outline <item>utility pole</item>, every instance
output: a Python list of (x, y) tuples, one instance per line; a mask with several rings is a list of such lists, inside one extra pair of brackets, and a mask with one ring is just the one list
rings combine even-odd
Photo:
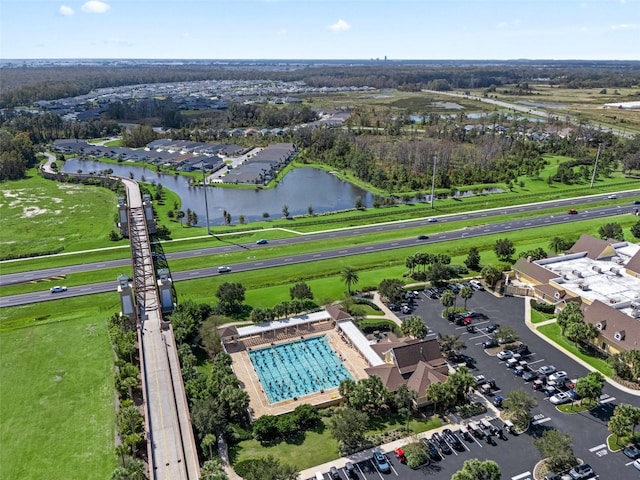
[(207, 234), (209, 235), (212, 233), (210, 232), (209, 217), (208, 205), (207, 196), (207, 189), (205, 173), (204, 166), (204, 161), (202, 161), (203, 185), (204, 190), (205, 208), (205, 213), (207, 230)]
[(599, 143), (596, 158), (594, 163), (594, 167), (590, 185), (590, 188), (593, 188), (594, 183), (596, 176), (597, 167), (598, 161), (600, 155), (602, 143)]
[(432, 180), (431, 201), (431, 209), (434, 209), (434, 205), (435, 187), (436, 164), (437, 159), (437, 155), (433, 155), (433, 167)]

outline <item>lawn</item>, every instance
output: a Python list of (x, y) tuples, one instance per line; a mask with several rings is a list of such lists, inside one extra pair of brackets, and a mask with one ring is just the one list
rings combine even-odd
[(117, 197), (115, 193), (105, 188), (50, 181), (38, 176), (35, 169), (30, 169), (26, 179), (2, 183), (0, 205), (3, 227), (0, 231), (0, 258), (5, 258), (11, 255), (80, 250), (116, 244), (108, 241), (108, 234), (114, 227), (113, 221), (117, 208)]
[(560, 346), (569, 351), (584, 361), (607, 377), (612, 377), (614, 372), (605, 360), (591, 357), (582, 352), (576, 345), (565, 338), (561, 334), (561, 328), (555, 323), (539, 327), (537, 330), (542, 333)]
[[(331, 437), (326, 420), (323, 419), (321, 426), (313, 431), (306, 432), (304, 436), (300, 436), (289, 442), (283, 442), (270, 446), (262, 446), (257, 440), (246, 440), (230, 448), (230, 457), (233, 464), (245, 460), (271, 455), (286, 463), (293, 465), (300, 470), (331, 461), (339, 457), (338, 442)], [(404, 423), (394, 416), (387, 419), (372, 419), (371, 430), (368, 431), (368, 435), (373, 435), (403, 427)], [(439, 418), (433, 418), (428, 420), (411, 420), (409, 426), (414, 434), (437, 428), (442, 425)]]
[(106, 316), (77, 313), (73, 315), (56, 316), (55, 322), (0, 333), (0, 342), (2, 346), (2, 363), (0, 369), (0, 403), (3, 407), (0, 422), (0, 443), (2, 447), (0, 478), (25, 480), (54, 479), (102, 480), (109, 478), (115, 465), (114, 446), (114, 422), (115, 415), (112, 364), (112, 351), (107, 338)]
[(535, 324), (555, 318), (556, 315), (553, 313), (546, 313), (538, 311), (532, 308), (531, 311), (531, 322)]
[(578, 413), (582, 412), (587, 411), (593, 408), (597, 405), (597, 401), (583, 400), (582, 402), (578, 401), (566, 404), (558, 405), (557, 408), (560, 412), (567, 413)]

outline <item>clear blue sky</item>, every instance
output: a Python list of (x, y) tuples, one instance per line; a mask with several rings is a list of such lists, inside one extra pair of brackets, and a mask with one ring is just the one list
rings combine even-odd
[(640, 0), (88, 0), (2, 0), (0, 6), (0, 59), (72, 58), (261, 59), (362, 59), (387, 57), (391, 59), (603, 59), (640, 60)]

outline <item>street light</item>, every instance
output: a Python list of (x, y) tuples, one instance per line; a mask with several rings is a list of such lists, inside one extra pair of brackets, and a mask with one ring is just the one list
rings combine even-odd
[(590, 185), (590, 188), (593, 188), (594, 183), (596, 176), (597, 167), (598, 161), (600, 155), (602, 144), (603, 143), (599, 143), (596, 158), (594, 163), (594, 167)]
[(205, 173), (204, 166), (204, 161), (202, 161), (201, 165), (203, 176), (203, 186), (204, 190), (205, 206), (205, 213), (207, 230), (207, 234), (209, 235), (212, 233), (210, 232), (209, 217), (208, 205), (207, 196), (207, 189)]
[(434, 209), (434, 201), (435, 187), (435, 183), (436, 167), (437, 155), (433, 155), (433, 167), (432, 180), (431, 201), (431, 209)]

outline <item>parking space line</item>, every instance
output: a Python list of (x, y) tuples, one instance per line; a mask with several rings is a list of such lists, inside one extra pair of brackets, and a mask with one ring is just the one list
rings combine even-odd
[(512, 480), (520, 480), (531, 476), (531, 472), (528, 471), (521, 474), (512, 477), (511, 476)]
[(610, 397), (603, 400), (601, 400), (598, 402), (602, 404), (607, 403), (616, 400), (616, 398), (614, 397)]
[(590, 452), (594, 452), (598, 450), (600, 450), (606, 448), (606, 445), (604, 444), (602, 444), (595, 447), (589, 449)]
[(551, 421), (551, 418), (547, 417), (541, 419), (533, 421), (532, 423), (533, 425), (537, 425)]

